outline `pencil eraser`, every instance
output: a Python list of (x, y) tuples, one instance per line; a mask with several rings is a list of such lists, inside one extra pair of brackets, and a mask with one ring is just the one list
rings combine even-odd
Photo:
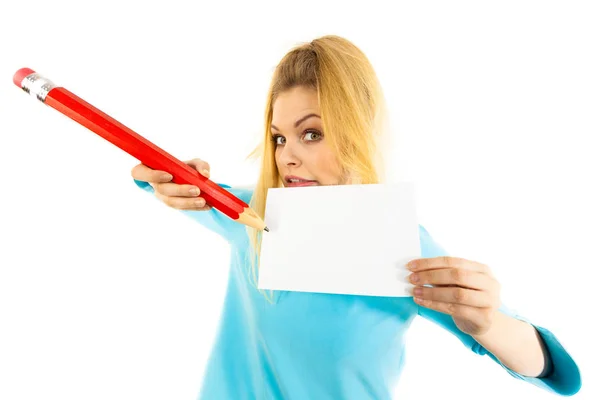
[(21, 87), (23, 79), (27, 76), (36, 72), (29, 68), (21, 68), (14, 74), (13, 78), (13, 82), (14, 82), (16, 86)]

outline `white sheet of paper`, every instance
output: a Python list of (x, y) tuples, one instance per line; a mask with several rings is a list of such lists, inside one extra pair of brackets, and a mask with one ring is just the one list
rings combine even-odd
[(258, 284), (259, 289), (398, 297), (412, 295), (412, 285), (406, 279), (409, 273), (405, 266), (408, 261), (421, 257), (421, 253), (414, 186), (410, 181), (389, 184), (343, 185), (269, 189), (266, 204), (265, 222), (271, 231), (263, 234)]

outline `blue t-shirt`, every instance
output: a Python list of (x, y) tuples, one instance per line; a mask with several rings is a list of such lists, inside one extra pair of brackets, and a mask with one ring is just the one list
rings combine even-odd
[[(551, 331), (535, 325), (547, 348), (552, 372), (541, 378), (525, 377), (509, 369), (471, 337), (458, 329), (449, 315), (416, 305), (412, 297), (386, 297), (277, 291), (276, 302), (270, 303), (254, 285), (248, 262), (249, 241), (245, 227), (212, 208), (210, 211), (181, 211), (210, 230), (219, 234), (231, 244), (231, 261), (227, 290), (219, 328), (207, 366), (199, 399), (284, 399), (288, 400), (353, 399), (391, 399), (395, 387), (404, 365), (405, 334), (414, 318), (419, 315), (438, 324), (461, 340), (463, 344), (477, 354), (488, 355), (514, 377), (561, 395), (575, 394), (581, 386), (579, 368)], [(449, 254), (434, 241), (425, 228), (419, 225), (422, 259)], [(247, 189), (233, 189), (226, 185), (221, 185), (246, 202), (250, 202), (252, 191)], [(148, 183), (134, 180), (139, 187), (151, 193), (153, 189)], [(527, 321), (502, 305), (501, 311), (516, 318)]]

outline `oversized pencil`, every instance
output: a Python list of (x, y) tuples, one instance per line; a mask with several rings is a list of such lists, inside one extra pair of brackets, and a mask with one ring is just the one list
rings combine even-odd
[(173, 177), (172, 182), (180, 184), (189, 184), (197, 186), (201, 191), (201, 196), (205, 199), (206, 203), (236, 221), (259, 230), (268, 230), (263, 220), (243, 201), (198, 172), (193, 168), (168, 153), (132, 130), (64, 88), (56, 85), (52, 82), (29, 68), (21, 68), (13, 75), (13, 82), (24, 91), (34, 96), (43, 103), (55, 109), (102, 137), (129, 154), (150, 168), (169, 172)]

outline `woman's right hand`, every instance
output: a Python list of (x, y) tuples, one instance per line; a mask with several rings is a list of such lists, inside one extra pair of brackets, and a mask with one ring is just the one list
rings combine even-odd
[[(170, 207), (181, 210), (187, 210), (206, 211), (211, 209), (201, 196), (200, 189), (194, 185), (171, 183), (172, 177), (168, 172), (152, 169), (141, 163), (132, 168), (131, 176), (137, 180), (149, 183), (154, 189), (155, 196)], [(210, 167), (208, 163), (198, 158), (184, 162), (195, 169), (208, 178), (210, 174)]]

